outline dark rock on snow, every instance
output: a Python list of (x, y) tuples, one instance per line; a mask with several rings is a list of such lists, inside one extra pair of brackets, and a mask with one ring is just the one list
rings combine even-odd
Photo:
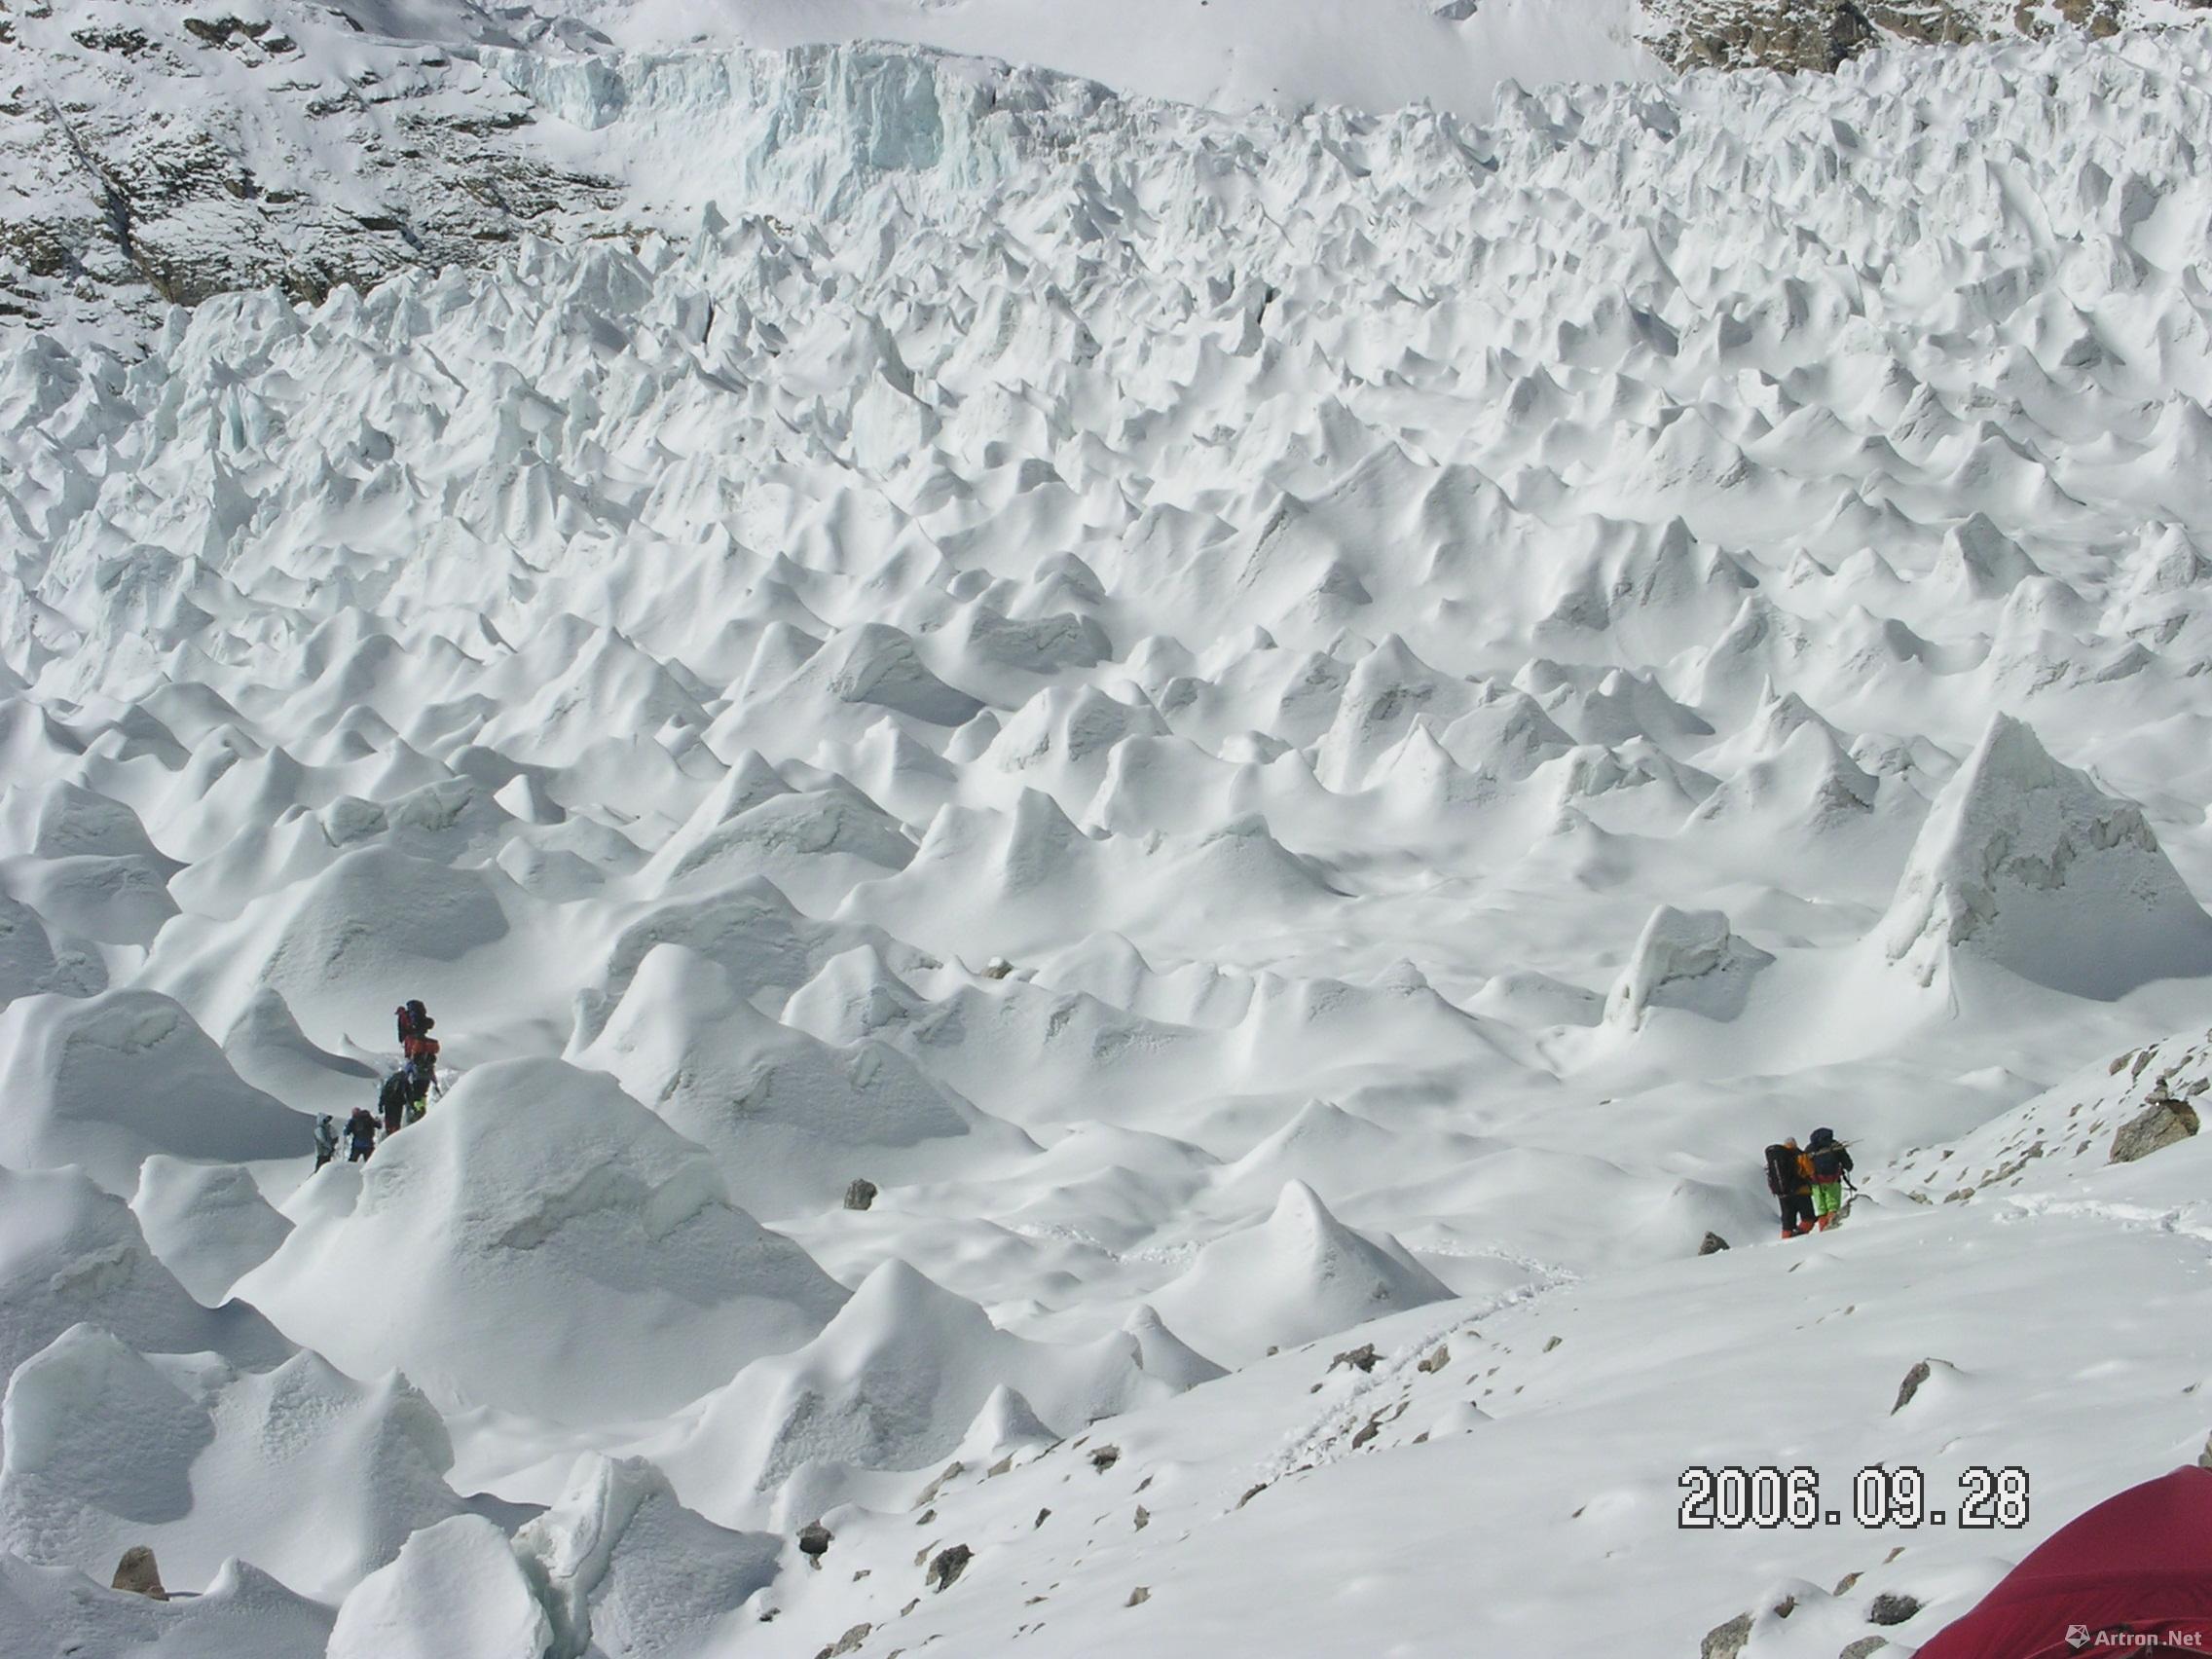
[(2120, 1127), (2112, 1143), (2109, 1161), (2116, 1163), (2133, 1161), (2197, 1134), (2201, 1124), (2197, 1113), (2191, 1105), (2162, 1092), (2154, 1097), (2145, 1110)]
[(965, 1543), (945, 1548), (930, 1561), (925, 1573), (925, 1583), (932, 1590), (942, 1591), (958, 1580), (973, 1557), (973, 1551)]

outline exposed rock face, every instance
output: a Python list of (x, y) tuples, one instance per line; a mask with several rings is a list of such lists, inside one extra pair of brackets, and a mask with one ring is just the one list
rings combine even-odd
[(2197, 1112), (2188, 1103), (2161, 1093), (2139, 1115), (2121, 1126), (2113, 1139), (2109, 1161), (2115, 1162), (2133, 1161), (2198, 1133), (2200, 1124)]
[(2097, 36), (2109, 35), (2133, 18), (2131, 0), (2058, 0), (2054, 6), (2012, 0), (1646, 0), (1646, 40), (1670, 66), (1827, 71), (1885, 43), (1965, 44), (2012, 32), (2047, 33), (2050, 15)]
[(1730, 1247), (1726, 1240), (1716, 1234), (1709, 1231), (1704, 1235), (1697, 1253), (1701, 1256), (1727, 1251)]
[(552, 166), (518, 136), (535, 121), (531, 101), (488, 69), (436, 46), (377, 40), (337, 11), (274, 0), (244, 19), (211, 0), (201, 5), (131, 5), (132, 23), (90, 28), (69, 5), (17, 9), (0, 34), (0, 164), (13, 187), (0, 212), (0, 314), (51, 316), (108, 301), (144, 314), (165, 302), (192, 305), (220, 292), (276, 284), (296, 299), (317, 301), (346, 282), (363, 288), (403, 268), (479, 263), (562, 207), (606, 208), (615, 201), (609, 184)]
[(864, 1178), (857, 1178), (849, 1185), (843, 1199), (843, 1207), (848, 1210), (863, 1211), (869, 1209), (878, 1194), (878, 1189), (874, 1183)]

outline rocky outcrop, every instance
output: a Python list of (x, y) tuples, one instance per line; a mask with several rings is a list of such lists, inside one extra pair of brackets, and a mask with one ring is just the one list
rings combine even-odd
[(2136, 19), (2131, 0), (2058, 0), (2055, 5), (1999, 0), (1645, 0), (1646, 43), (1672, 67), (1830, 71), (1864, 52), (1892, 42), (1955, 45), (1994, 38), (2009, 32), (2045, 34), (2057, 22), (2102, 37)]
[(277, 0), (233, 17), (219, 0), (107, 7), (131, 20), (85, 28), (74, 7), (32, 2), (0, 34), (0, 164), (12, 186), (0, 212), (0, 315), (97, 314), (106, 305), (152, 316), (166, 303), (192, 305), (218, 293), (276, 285), (296, 299), (317, 301), (344, 283), (363, 289), (402, 269), (478, 263), (567, 210), (609, 208), (616, 200), (611, 183), (554, 166), (531, 146), (534, 105), (490, 70), (446, 48), (369, 37), (340, 12)]
[(2132, 1162), (2197, 1133), (2200, 1126), (2199, 1115), (2191, 1105), (2160, 1090), (2141, 1113), (2120, 1127), (2112, 1142), (2109, 1162)]

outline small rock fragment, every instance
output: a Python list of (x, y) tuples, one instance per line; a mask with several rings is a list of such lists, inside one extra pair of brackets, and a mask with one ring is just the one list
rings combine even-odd
[(1751, 1613), (1745, 1612), (1710, 1630), (1702, 1641), (1699, 1659), (1737, 1659), (1750, 1638), (1753, 1619)]
[(1906, 1623), (1920, 1612), (1923, 1604), (1917, 1598), (1903, 1593), (1886, 1592), (1875, 1598), (1869, 1605), (1867, 1613), (1868, 1622), (1887, 1627)]
[(1728, 1250), (1730, 1246), (1727, 1240), (1715, 1233), (1709, 1231), (1705, 1233), (1697, 1253), (1700, 1257)]
[(1144, 1586), (1137, 1586), (1132, 1590), (1124, 1606), (1133, 1607), (1149, 1601), (1149, 1588)]
[(856, 1178), (847, 1188), (843, 1200), (843, 1206), (846, 1210), (865, 1211), (870, 1208), (879, 1192), (875, 1184), (864, 1178)]
[(1939, 1364), (1954, 1370), (1947, 1361), (1924, 1359), (1915, 1363), (1908, 1371), (1900, 1384), (1891, 1415), (1895, 1415), (1908, 1405), (1933, 1374), (1933, 1366)]

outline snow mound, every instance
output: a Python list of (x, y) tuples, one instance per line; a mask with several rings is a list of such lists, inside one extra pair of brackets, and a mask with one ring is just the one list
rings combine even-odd
[(104, 1566), (99, 1580), (74, 1567), (34, 1566), (11, 1554), (0, 1554), (0, 1650), (18, 1654), (160, 1655), (162, 1659), (295, 1659), (323, 1652), (334, 1617), (329, 1607), (288, 1590), (264, 1571), (237, 1560), (227, 1561), (197, 1595), (165, 1603), (108, 1590)]
[(411, 1530), (462, 1512), (463, 1504), (444, 1480), (454, 1458), (445, 1425), (425, 1400), (400, 1378), (357, 1383), (307, 1352), (264, 1373), (241, 1372), (209, 1355), (147, 1358), (95, 1326), (78, 1324), (16, 1369), (0, 1411), (0, 1545), (35, 1562), (110, 1562), (133, 1542), (149, 1542), (175, 1584), (200, 1583), (232, 1555), (244, 1557), (305, 1594), (336, 1596), (392, 1559)]
[(458, 1516), (413, 1533), (390, 1565), (361, 1581), (342, 1603), (330, 1634), (326, 1659), (449, 1659), (460, 1653), (474, 1659), (545, 1659), (553, 1644), (553, 1627), (506, 1536), (493, 1524), (475, 1516)]
[(378, 1150), (346, 1198), (344, 1180), (294, 1207), (298, 1225), (276, 1254), (238, 1284), (238, 1293), (269, 1309), (293, 1336), (363, 1375), (398, 1364), (441, 1404), (490, 1404), (561, 1422), (651, 1418), (709, 1392), (753, 1359), (807, 1342), (845, 1298), (799, 1248), (734, 1207), (712, 1160), (602, 1077), (547, 1059), (474, 1067), (421, 1123)]
[(165, 996), (143, 990), (114, 990), (85, 1000), (47, 996), (18, 999), (0, 1014), (0, 1089), (10, 1106), (0, 1124), (0, 1161), (20, 1170), (77, 1163), (114, 1192), (134, 1189), (140, 1164), (155, 1152), (195, 1159), (240, 1161), (290, 1155), (306, 1145), (308, 1121), (239, 1079), (220, 1051), (180, 1005)]
[(292, 1229), (292, 1223), (271, 1206), (246, 1171), (235, 1165), (189, 1163), (158, 1154), (144, 1161), (131, 1204), (150, 1248), (195, 1298), (210, 1308), (220, 1304), (237, 1279), (273, 1254)]
[(1608, 995), (1605, 1016), (1607, 1023), (1632, 1030), (1641, 1027), (1651, 1008), (1680, 1009), (1716, 1020), (1729, 1020), (1742, 1011), (1755, 975), (1776, 958), (1733, 935), (1726, 914), (1716, 910), (1684, 911), (1663, 904), (1652, 912), (1639, 937), (1629, 962)]
[(646, 1101), (672, 1128), (716, 1153), (740, 1202), (784, 1213), (835, 1201), (859, 1167), (885, 1185), (975, 1168), (980, 1161), (1029, 1147), (1025, 1136), (985, 1117), (936, 1084), (906, 1054), (872, 1041), (834, 1046), (762, 1015), (744, 1000), (719, 964), (675, 944), (664, 944), (648, 951), (597, 1040), (574, 1055), (579, 1064), (606, 1067), (636, 1099)]
[(589, 1659), (649, 1654), (667, 1659), (709, 1659), (739, 1640), (732, 1626), (744, 1602), (774, 1579), (784, 1541), (776, 1536), (720, 1529), (681, 1505), (664, 1474), (645, 1458), (610, 1458), (594, 1454), (579, 1458), (558, 1502), (517, 1531), (513, 1548), (551, 1616), (556, 1653)]
[[(806, 1464), (840, 1465), (858, 1469), (917, 1469), (956, 1451), (996, 1388), (1011, 1387), (1038, 1419), (1059, 1434), (1175, 1390), (1176, 1384), (1144, 1370), (1140, 1342), (1123, 1332), (1076, 1347), (1033, 1343), (994, 1328), (983, 1310), (894, 1258), (871, 1272), (833, 1320), (806, 1347), (752, 1364), (708, 1402), (695, 1426), (668, 1450), (664, 1460), (680, 1492), (711, 1517), (758, 1514), (764, 1500)], [(825, 1490), (822, 1470), (808, 1482), (810, 1496)]]
[(213, 1311), (200, 1305), (153, 1255), (128, 1204), (96, 1188), (79, 1169), (20, 1173), (0, 1166), (0, 1373), (8, 1373), (69, 1328), (83, 1321), (103, 1327), (141, 1352), (188, 1353), (217, 1350), (240, 1365), (275, 1365), (287, 1356), (291, 1347), (256, 1309), (235, 1302)]
[(1933, 983), (1958, 956), (1988, 962), (2037, 983), (2077, 996), (2111, 999), (2155, 978), (2200, 975), (2212, 969), (2212, 924), (2161, 849), (2140, 807), (2104, 793), (2089, 777), (2051, 758), (2027, 723), (2000, 713), (1934, 804), (1878, 934), (1887, 956), (1924, 985)]
[(1309, 1186), (1295, 1180), (1285, 1184), (1272, 1214), (1263, 1222), (1208, 1243), (1188, 1270), (1153, 1294), (1150, 1302), (1198, 1350), (1233, 1365), (1262, 1357), (1269, 1347), (1298, 1346), (1390, 1312), (1448, 1298), (1453, 1293), (1389, 1236), (1370, 1237), (1340, 1223)]

